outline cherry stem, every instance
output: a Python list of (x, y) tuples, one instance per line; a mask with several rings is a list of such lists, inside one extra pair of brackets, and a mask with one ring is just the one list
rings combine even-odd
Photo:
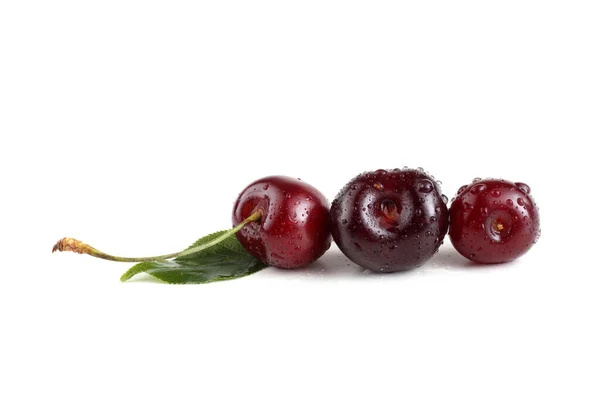
[(124, 257), (114, 256), (103, 252), (96, 249), (91, 246), (73, 238), (64, 238), (58, 241), (53, 247), (52, 252), (59, 251), (69, 251), (81, 254), (87, 254), (94, 257), (113, 261), (124, 262), (143, 262), (164, 260), (182, 256), (187, 256), (202, 251), (219, 243), (240, 230), (248, 223), (258, 221), (262, 216), (262, 211), (258, 210), (241, 222), (238, 225), (209, 241), (200, 245), (189, 248), (180, 252), (150, 257)]

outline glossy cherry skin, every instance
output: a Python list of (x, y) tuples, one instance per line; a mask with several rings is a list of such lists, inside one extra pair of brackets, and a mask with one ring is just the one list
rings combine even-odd
[(363, 267), (376, 272), (391, 272), (407, 270), (420, 266), (432, 257), (440, 246), (448, 228), (448, 211), (440, 190), (434, 179), (420, 170), (404, 169), (394, 169), (363, 173), (350, 181), (339, 193), (333, 202), (330, 212), (332, 221), (332, 233), (334, 240), (340, 249), (350, 260)]
[(477, 179), (470, 184), (460, 188), (450, 207), (450, 229), (449, 234), (452, 244), (460, 254), (478, 263), (500, 263), (512, 261), (527, 252), (539, 238), (540, 232), (539, 211), (534, 201), (530, 195), (530, 188), (524, 183), (514, 183), (506, 180), (490, 179), (481, 180)]
[(328, 203), (324, 195), (312, 186), (297, 179), (281, 176), (271, 176), (257, 180), (244, 189), (238, 197), (234, 205), (232, 220), (234, 227), (259, 209), (262, 213), (261, 220), (250, 223), (236, 233), (237, 238), (246, 250), (267, 265), (288, 269), (302, 267), (316, 260), (330, 247), (331, 243)]

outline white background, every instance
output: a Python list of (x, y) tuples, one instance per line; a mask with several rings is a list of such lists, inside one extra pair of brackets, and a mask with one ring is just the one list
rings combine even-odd
[[(598, 232), (597, 146), (590, 142), (600, 131), (600, 7), (596, 1), (438, 1), (387, 2), (325, 1), (118, 1), (2, 1), (0, 8), (0, 247), (2, 254), (0, 285), (0, 397), (4, 399), (229, 398), (295, 399), (332, 398), (532, 399), (541, 398), (599, 399), (600, 364)], [(241, 189), (255, 179), (276, 173), (304, 179), (332, 199), (345, 182), (362, 171), (406, 166), (423, 167), (441, 180), (447, 196), (475, 177), (499, 177), (528, 183), (540, 207), (543, 237), (522, 259), (504, 266), (473, 267), (447, 243), (427, 265), (411, 272), (391, 275), (365, 274), (334, 248), (308, 269), (297, 271), (266, 270), (241, 280), (202, 285), (171, 286), (143, 278), (124, 284), (118, 278), (129, 266), (72, 254), (51, 254), (52, 245), (63, 236), (75, 237), (113, 254), (140, 256), (177, 251), (207, 233), (229, 227), (232, 204)]]

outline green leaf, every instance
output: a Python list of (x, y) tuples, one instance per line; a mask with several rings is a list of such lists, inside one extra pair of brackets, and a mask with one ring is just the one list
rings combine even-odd
[[(212, 246), (200, 251), (184, 256), (180, 256), (172, 260), (155, 261), (138, 263), (121, 276), (121, 281), (125, 281), (142, 272), (149, 274), (162, 281), (175, 284), (194, 283), (207, 283), (216, 281), (234, 279), (249, 275), (266, 268), (262, 262), (251, 255), (244, 249), (234, 235), (230, 235)], [(189, 248), (197, 247), (231, 231), (221, 231), (206, 236), (193, 243)]]

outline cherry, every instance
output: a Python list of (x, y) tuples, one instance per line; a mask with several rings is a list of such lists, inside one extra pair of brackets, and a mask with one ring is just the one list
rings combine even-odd
[(523, 183), (515, 183), (500, 179), (476, 179), (469, 185), (465, 185), (460, 188), (450, 208), (450, 229), (449, 233), (452, 244), (460, 254), (476, 262), (483, 263), (499, 263), (512, 261), (527, 252), (539, 238), (540, 232), (540, 225), (538, 208), (530, 195), (530, 187)]
[(261, 212), (260, 220), (249, 223), (236, 233), (237, 238), (246, 250), (267, 265), (282, 268), (296, 268), (304, 266), (316, 260), (330, 247), (331, 242), (328, 203), (324, 195), (312, 186), (297, 179), (281, 176), (270, 176), (253, 182), (241, 192), (234, 205), (232, 220), (235, 227), (256, 212)]
[(376, 272), (390, 272), (406, 270), (420, 266), (433, 256), (440, 246), (448, 228), (448, 211), (445, 203), (447, 199), (440, 192), (440, 188), (433, 178), (421, 170), (414, 170), (406, 169), (382, 170), (360, 174), (350, 181), (339, 193), (333, 202), (330, 212), (332, 223), (332, 233), (334, 240), (340, 249), (350, 260), (363, 267)]

